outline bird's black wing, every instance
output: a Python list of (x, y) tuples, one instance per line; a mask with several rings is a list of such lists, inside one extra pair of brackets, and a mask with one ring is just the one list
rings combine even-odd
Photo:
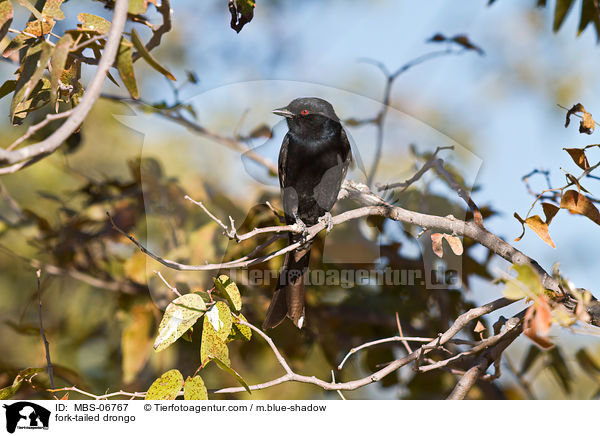
[(284, 188), (286, 180), (285, 179), (286, 172), (285, 169), (287, 158), (289, 143), (289, 132), (284, 138), (280, 150), (278, 164), (278, 172), (279, 178), (280, 188)]
[(343, 165), (343, 169), (340, 186), (341, 186), (341, 183), (345, 180), (347, 173), (349, 167), (352, 162), (352, 155), (351, 146), (344, 128), (342, 128), (341, 133), (341, 138), (342, 142), (346, 145), (347, 154), (344, 161)]

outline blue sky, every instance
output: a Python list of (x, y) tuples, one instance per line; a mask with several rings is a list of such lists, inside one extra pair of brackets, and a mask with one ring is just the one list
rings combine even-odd
[[(560, 168), (575, 172), (576, 168), (562, 147), (575, 147), (597, 142), (594, 137), (578, 134), (576, 124), (564, 129), (564, 112), (556, 104), (568, 106), (580, 101), (592, 112), (599, 106), (597, 81), (592, 80), (600, 65), (595, 54), (598, 49), (592, 28), (576, 39), (577, 10), (573, 11), (558, 35), (551, 32), (553, 7), (535, 11), (528, 1), (500, 0), (490, 8), (485, 0), (460, 2), (430, 1), (425, 8), (421, 2), (376, 1), (370, 2), (342, 1), (290, 3), (276, 10), (261, 9), (259, 1), (254, 20), (238, 34), (227, 28), (227, 11), (210, 2), (184, 2), (174, 13), (186, 25), (177, 37), (182, 40), (194, 40), (184, 68), (196, 70), (201, 79), (200, 86), (188, 92), (198, 104), (202, 118), (211, 120), (212, 112), (202, 110), (202, 100), (214, 111), (215, 105), (234, 112), (230, 121), (218, 121), (223, 132), (231, 132), (233, 120), (247, 108), (252, 108), (247, 127), (261, 120), (273, 125), (277, 120), (267, 112), (277, 95), (292, 95), (296, 92), (321, 91), (328, 88), (355, 95), (355, 101), (340, 101), (336, 106), (342, 117), (372, 113), (376, 105), (357, 106), (356, 101), (381, 100), (383, 77), (377, 68), (357, 61), (365, 57), (380, 60), (392, 70), (414, 57), (436, 48), (424, 41), (437, 31), (449, 35), (465, 33), (486, 51), (486, 57), (472, 53), (438, 59), (415, 68), (399, 78), (394, 87), (392, 105), (400, 115), (422, 122), (425, 127), (404, 131), (391, 120), (384, 148), (385, 163), (381, 177), (394, 179), (393, 166), (405, 169), (404, 152), (413, 134), (419, 146), (426, 149), (436, 143), (438, 132), (470, 150), (481, 162), (481, 168), (463, 162), (465, 174), (477, 175), (476, 181), (482, 188), (474, 198), (480, 204), (490, 203), (501, 215), (488, 223), (489, 228), (511, 240), (520, 234), (520, 225), (512, 216), (513, 212), (526, 213), (533, 199), (526, 191), (520, 179), (533, 168), (551, 168), (554, 187), (563, 182), (564, 176)], [(560, 261), (563, 271), (579, 286), (595, 288), (594, 257), (600, 234), (596, 225), (582, 217), (570, 216), (562, 211), (551, 225), (551, 234), (559, 249), (553, 250), (530, 231), (516, 246), (550, 269), (553, 262)], [(239, 91), (242, 82), (276, 80), (289, 84), (289, 90), (272, 91), (272, 95)], [(372, 131), (354, 138), (368, 167), (372, 151)], [(587, 182), (593, 193), (594, 182)]]

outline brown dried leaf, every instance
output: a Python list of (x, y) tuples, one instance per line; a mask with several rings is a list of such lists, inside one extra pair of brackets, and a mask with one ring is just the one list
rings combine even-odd
[(521, 235), (514, 239), (516, 240), (513, 241), (520, 241), (523, 237), (525, 233), (525, 219), (524, 221), (516, 211), (513, 215), (521, 224), (522, 226), (522, 231)]
[(546, 337), (551, 325), (552, 319), (550, 307), (544, 296), (538, 296), (532, 306), (527, 309), (524, 319), (524, 334), (530, 338), (535, 343), (539, 346), (544, 349), (552, 348), (555, 345)]
[(476, 52), (480, 55), (484, 55), (484, 51), (478, 46), (472, 43), (466, 35), (455, 35), (451, 40), (464, 48), (468, 50), (471, 50)]
[(446, 239), (452, 250), (455, 255), (459, 256), (463, 254), (463, 246), (461, 240), (456, 236), (451, 235), (447, 234), (443, 234), (444, 238)]
[(595, 126), (595, 123), (590, 113), (586, 112), (582, 115), (582, 120), (580, 124), (579, 131), (581, 133), (592, 134), (594, 130)]
[(229, 0), (228, 5), (231, 16), (230, 26), (238, 33), (242, 30), (243, 26), (251, 21), (253, 17), (254, 13), (255, 4), (255, 0)]
[(444, 35), (440, 33), (436, 33), (426, 42), (442, 42), (447, 40), (447, 39)]
[(480, 333), (486, 330), (485, 326), (478, 320), (476, 325), (474, 329), (475, 334), (476, 333)]
[(573, 160), (580, 168), (584, 170), (589, 170), (590, 166), (585, 153), (584, 149), (576, 148), (562, 148), (567, 151)]
[(562, 196), (560, 208), (567, 209), (572, 213), (580, 214), (585, 216), (600, 226), (600, 213), (591, 201), (584, 195), (574, 190), (569, 190)]
[(542, 221), (542, 220), (538, 215), (534, 215), (534, 216), (527, 218), (525, 222), (529, 228), (530, 228), (545, 242), (553, 248), (557, 248), (549, 235), (548, 224)]
[(440, 233), (435, 233), (431, 235), (433, 253), (434, 252), (438, 257), (442, 258), (443, 256), (443, 252), (442, 243), (443, 235)]
[(559, 207), (553, 204), (543, 202), (542, 206), (546, 219), (545, 223), (549, 225), (556, 214), (560, 209)]
[(273, 137), (273, 134), (271, 129), (268, 125), (264, 124), (261, 124), (252, 130), (249, 135), (250, 138), (261, 138), (259, 137), (269, 138), (269, 139)]
[(570, 120), (571, 115), (578, 113), (582, 114), (581, 118), (582, 118), (579, 129), (580, 133), (592, 134), (594, 130), (595, 123), (590, 113), (586, 111), (584, 107), (581, 103), (576, 103), (572, 108), (568, 110), (567, 115), (566, 113), (565, 127), (568, 127)]
[(583, 191), (587, 193), (589, 193), (589, 191), (584, 188), (577, 179), (572, 175), (568, 173), (566, 175), (567, 180), (571, 183), (577, 186), (577, 187), (579, 191)]

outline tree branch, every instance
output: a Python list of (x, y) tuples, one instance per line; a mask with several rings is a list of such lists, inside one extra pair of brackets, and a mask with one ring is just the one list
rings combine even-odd
[(36, 270), (37, 284), (38, 305), (39, 311), (39, 318), (40, 332), (44, 345), (45, 349), (45, 353), (47, 365), (47, 370), (50, 382), (51, 389), (54, 389), (54, 385), (53, 368), (50, 355), (49, 343), (45, 334), (43, 323), (42, 309), (41, 288), (41, 270)]

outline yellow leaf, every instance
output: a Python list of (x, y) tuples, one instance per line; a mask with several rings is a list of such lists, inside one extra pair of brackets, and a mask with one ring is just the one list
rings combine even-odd
[(183, 377), (179, 371), (174, 369), (165, 373), (159, 378), (154, 381), (148, 390), (145, 397), (146, 400), (174, 400), (180, 392), (180, 390), (184, 383)]
[(536, 234), (545, 242), (553, 248), (557, 248), (556, 247), (549, 234), (548, 225), (544, 222), (541, 219), (538, 215), (534, 215), (534, 216), (527, 218), (525, 222), (529, 228), (535, 231)]
[(152, 349), (152, 336), (153, 314), (150, 306), (146, 304), (132, 307), (121, 337), (122, 366), (123, 376), (123, 382), (126, 384), (133, 382), (139, 372), (145, 365)]

